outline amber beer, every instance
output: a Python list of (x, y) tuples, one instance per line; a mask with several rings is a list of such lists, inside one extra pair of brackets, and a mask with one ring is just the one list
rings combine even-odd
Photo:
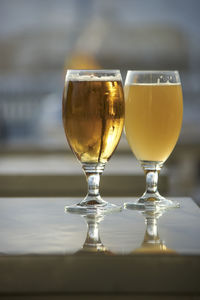
[(124, 102), (122, 85), (120, 81), (82, 80), (71, 80), (66, 83), (63, 94), (63, 121), (65, 133), (70, 146), (75, 154), (81, 162), (86, 162), (95, 163), (100, 162), (104, 163), (108, 160), (117, 146), (122, 132), (124, 117)]
[(134, 84), (125, 86), (125, 108), (126, 106), (125, 115), (126, 115), (125, 122), (125, 129), (127, 138), (131, 148), (139, 161), (157, 161), (164, 162), (168, 157), (172, 151), (177, 141), (181, 127), (183, 110), (182, 97), (182, 90), (180, 84)]

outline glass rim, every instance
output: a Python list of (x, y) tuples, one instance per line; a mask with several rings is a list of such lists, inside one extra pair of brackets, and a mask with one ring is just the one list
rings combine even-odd
[(130, 84), (163, 84), (181, 84), (180, 75), (178, 70), (128, 70), (126, 76), (125, 85)]
[(179, 71), (177, 70), (127, 70), (127, 74), (129, 72), (146, 73), (167, 73), (171, 72), (172, 74), (172, 72), (175, 73), (179, 73)]
[(120, 70), (118, 69), (67, 69), (66, 73), (69, 72), (97, 72), (101, 73), (106, 72), (120, 72)]

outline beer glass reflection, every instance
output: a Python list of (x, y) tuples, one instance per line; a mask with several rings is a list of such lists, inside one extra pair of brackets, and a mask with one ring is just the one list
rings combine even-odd
[(85, 241), (82, 247), (76, 254), (85, 254), (89, 253), (98, 254), (111, 254), (111, 252), (105, 247), (101, 241), (99, 231), (99, 224), (102, 220), (103, 222), (104, 217), (103, 215), (87, 214), (83, 216), (87, 224), (87, 233)]
[(133, 253), (147, 253), (145, 252), (152, 253), (162, 252), (169, 253), (175, 253), (175, 251), (171, 249), (167, 248), (164, 241), (160, 238), (158, 230), (158, 219), (166, 212), (163, 210), (159, 209), (157, 210), (146, 210), (142, 211), (142, 213), (145, 219), (146, 229), (143, 241), (140, 247), (134, 250)]

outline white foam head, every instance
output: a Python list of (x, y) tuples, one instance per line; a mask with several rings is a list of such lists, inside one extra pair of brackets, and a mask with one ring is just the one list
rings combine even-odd
[(121, 81), (122, 79), (121, 74), (119, 70), (68, 70), (66, 74), (65, 80), (67, 81), (71, 80), (69, 81)]

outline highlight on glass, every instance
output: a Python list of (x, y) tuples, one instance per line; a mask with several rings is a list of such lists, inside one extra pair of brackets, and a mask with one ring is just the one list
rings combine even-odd
[(73, 206), (66, 207), (66, 211), (81, 213), (96, 211), (108, 211), (119, 210), (121, 208), (102, 199), (99, 193), (99, 189), (100, 175), (103, 173), (105, 165), (110, 158), (119, 143), (124, 123), (124, 113), (125, 109), (124, 98), (121, 74), (119, 70), (68, 70), (66, 75), (63, 96), (63, 100), (62, 113), (64, 130), (69, 144), (73, 152), (81, 164), (86, 176), (88, 184), (88, 194), (81, 202)]
[(143, 168), (146, 178), (146, 190), (139, 200), (135, 202), (126, 203), (124, 207), (135, 209), (139, 208), (143, 209), (148, 206), (158, 206), (162, 208), (179, 207), (178, 203), (163, 197), (159, 194), (157, 185), (159, 173), (164, 163), (174, 149), (180, 133), (182, 122), (183, 108), (182, 91), (180, 79), (178, 71), (128, 71), (127, 74), (125, 84), (125, 131), (127, 139), (132, 151)]

